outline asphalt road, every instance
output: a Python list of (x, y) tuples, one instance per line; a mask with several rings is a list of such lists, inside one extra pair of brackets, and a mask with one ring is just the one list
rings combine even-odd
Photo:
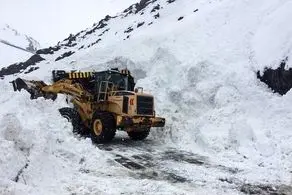
[(238, 191), (239, 194), (257, 194), (290, 195), (292, 194), (292, 187), (284, 185), (262, 184), (259, 183), (255, 184), (246, 183), (240, 179), (239, 175), (243, 171), (235, 167), (227, 167), (221, 164), (214, 163), (208, 159), (208, 157), (199, 155), (172, 147), (166, 147), (151, 140), (135, 141), (125, 138), (116, 137), (111, 143), (97, 145), (97, 147), (114, 155), (114, 161), (132, 172), (131, 177), (138, 179), (162, 180), (187, 189), (196, 189), (197, 187), (212, 186), (215, 188), (219, 186), (224, 189), (230, 189)]

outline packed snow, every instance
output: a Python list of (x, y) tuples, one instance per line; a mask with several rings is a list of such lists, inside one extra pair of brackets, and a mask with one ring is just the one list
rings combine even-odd
[[(9, 82), (16, 76), (8, 76), (0, 82), (2, 92), (0, 96), (1, 107), (0, 112), (0, 194), (244, 194), (243, 185), (267, 185), (274, 189), (280, 186), (288, 186), (284, 194), (291, 194), (292, 176), (292, 127), (291, 91), (283, 96), (274, 93), (256, 78), (256, 71), (261, 71), (266, 67), (277, 67), (282, 59), (292, 57), (292, 33), (290, 23), (292, 4), (289, 0), (255, 1), (238, 1), (224, 0), (204, 1), (182, 0), (169, 3), (163, 0), (157, 0), (142, 10), (143, 14), (123, 13), (108, 22), (109, 31), (105, 33), (100, 43), (92, 47), (79, 50), (80, 46), (89, 44), (97, 40), (100, 32), (95, 32), (82, 39), (84, 32), (77, 39), (77, 45), (71, 48), (63, 48), (51, 55), (41, 55), (47, 60), (39, 63), (39, 69), (29, 74), (19, 74), (20, 77), (37, 79), (50, 82), (51, 77), (50, 72), (55, 69), (102, 70), (112, 67), (128, 67), (136, 77), (137, 86), (143, 86), (144, 90), (154, 95), (157, 115), (166, 117), (166, 127), (162, 129), (153, 129), (148, 139), (143, 142), (132, 142), (122, 133), (118, 134), (111, 144), (94, 146), (89, 139), (80, 138), (73, 135), (71, 124), (58, 114), (58, 109), (67, 105), (64, 96), (60, 95), (56, 101), (40, 99), (29, 100), (29, 94), (23, 91), (19, 93), (13, 92)], [(144, 165), (143, 169), (129, 169), (119, 163), (119, 158), (126, 158)], [(73, 55), (56, 62), (55, 58), (68, 50), (75, 51)], [(146, 22), (143, 26), (134, 29), (129, 38), (124, 32), (130, 26), (134, 27), (141, 22)], [(158, 3), (162, 7), (159, 11), (151, 11)], [(160, 16), (157, 20), (152, 17), (158, 12)], [(291, 67), (291, 59), (287, 64)]]

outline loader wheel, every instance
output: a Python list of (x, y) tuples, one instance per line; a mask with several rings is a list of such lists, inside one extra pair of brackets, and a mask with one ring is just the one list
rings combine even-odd
[(148, 136), (150, 132), (150, 128), (145, 128), (145, 130), (144, 128), (142, 132), (142, 130), (140, 131), (133, 131), (127, 132), (129, 137), (133, 140), (143, 140)]
[(110, 113), (97, 111), (93, 114), (92, 121), (91, 136), (92, 142), (97, 143), (105, 143), (110, 141), (114, 138), (116, 131), (116, 124), (114, 116)]
[(75, 109), (67, 107), (65, 107), (60, 109), (59, 110), (60, 114), (70, 122), (72, 123), (73, 129), (73, 133), (75, 134), (79, 134), (83, 136), (88, 134), (88, 130), (87, 129), (84, 125), (79, 114)]

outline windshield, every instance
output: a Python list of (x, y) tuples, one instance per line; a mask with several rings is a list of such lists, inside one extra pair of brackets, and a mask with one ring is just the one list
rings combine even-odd
[(133, 77), (130, 75), (122, 74), (118, 72), (100, 72), (96, 74), (96, 82), (98, 83), (102, 81), (107, 81), (111, 82), (115, 85), (117, 86), (118, 90), (134, 91), (134, 89), (135, 85)]

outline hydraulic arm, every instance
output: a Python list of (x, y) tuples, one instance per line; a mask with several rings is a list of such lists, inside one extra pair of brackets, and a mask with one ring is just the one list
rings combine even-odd
[(78, 83), (73, 83), (73, 80), (65, 79), (60, 80), (56, 82), (51, 85), (48, 85), (42, 81), (26, 80), (19, 78), (18, 78), (12, 82), (14, 89), (14, 91), (21, 91), (21, 89), (23, 89), (27, 91), (31, 94), (31, 99), (35, 99), (39, 97), (43, 97), (47, 99), (56, 99), (58, 93), (63, 94), (69, 95), (75, 98), (79, 99), (79, 101), (88, 101), (92, 100), (93, 96), (88, 92)]

